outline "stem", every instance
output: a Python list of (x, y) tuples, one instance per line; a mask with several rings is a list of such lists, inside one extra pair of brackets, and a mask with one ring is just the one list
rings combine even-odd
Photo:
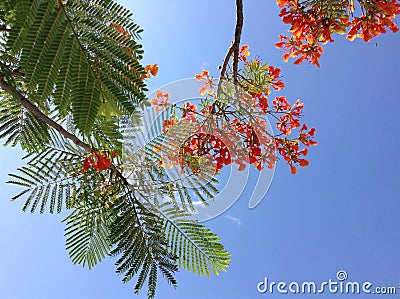
[(235, 30), (235, 38), (233, 46), (234, 55), (233, 60), (233, 78), (236, 86), (237, 80), (238, 63), (239, 49), (241, 36), (243, 24), (243, 4), (242, 0), (236, 0), (237, 12), (237, 22)]
[(233, 59), (233, 75), (234, 83), (237, 83), (238, 60), (240, 42), (243, 25), (243, 0), (236, 0), (236, 24), (235, 31), (234, 40), (225, 57), (223, 64), (221, 68), (220, 76), (217, 91), (219, 92), (221, 87), (222, 81), (225, 75), (226, 71), (230, 58), (233, 54), (234, 58)]

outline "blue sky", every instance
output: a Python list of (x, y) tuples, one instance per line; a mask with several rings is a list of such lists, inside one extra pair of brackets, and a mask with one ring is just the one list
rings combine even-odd
[[(257, 290), (257, 283), (266, 277), (274, 281), (314, 281), (318, 283), (336, 277), (337, 271), (344, 269), (352, 281), (370, 281), (376, 286), (398, 286), (400, 282), (400, 220), (398, 214), (400, 202), (398, 116), (400, 111), (399, 58), (400, 36), (389, 33), (366, 44), (360, 41), (349, 42), (339, 35), (334, 43), (325, 47), (320, 69), (306, 64), (299, 66), (283, 62), (279, 51), (273, 46), (279, 35), (287, 30), (278, 17), (279, 10), (274, 1), (244, 0), (245, 18), (242, 42), (250, 45), (251, 53), (281, 68), (286, 87), (283, 92), (293, 103), (298, 97), (305, 102), (305, 121), (316, 128), (319, 145), (311, 149), (310, 158), (311, 166), (301, 169), (294, 177), (283, 162), (278, 163), (273, 182), (263, 202), (254, 210), (247, 208), (249, 190), (224, 214), (206, 223), (219, 235), (232, 256), (231, 266), (226, 273), (209, 278), (199, 277), (182, 270), (177, 275), (179, 286), (175, 291), (160, 278), (157, 298), (234, 298), (267, 298), (304, 297), (309, 295), (260, 294)], [(72, 265), (64, 248), (63, 226), (60, 222), (64, 215), (25, 214), (21, 212), (22, 202), (8, 201), (19, 189), (5, 184), (7, 174), (23, 164), (19, 150), (1, 148), (0, 163), (1, 198), (0, 203), (0, 298), (146, 298), (145, 291), (138, 296), (133, 294), (133, 283), (123, 285), (114, 271), (113, 259), (108, 259), (90, 271), (79, 266)], [(143, 27), (144, 63), (159, 63), (160, 74), (149, 83), (150, 90), (179, 79), (190, 77), (206, 68), (214, 75), (218, 75), (218, 69), (232, 40), (235, 21), (235, 6), (232, 0), (210, 1), (129, 1), (120, 1), (133, 11), (135, 21)], [(325, 294), (310, 296), (317, 298), (363, 298), (363, 295)], [(370, 295), (379, 298), (395, 298), (395, 295)]]

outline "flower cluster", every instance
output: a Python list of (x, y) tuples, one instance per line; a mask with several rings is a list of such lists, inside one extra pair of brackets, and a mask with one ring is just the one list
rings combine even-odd
[(384, 0), (358, 1), (362, 13), (361, 16), (355, 16), (354, 0), (324, 1), (277, 0), (277, 4), (281, 9), (280, 16), (284, 23), (291, 25), (290, 31), (291, 37), (280, 35), (280, 42), (276, 43), (276, 47), (284, 50), (283, 58), (286, 62), (290, 57), (297, 58), (294, 63), (297, 64), (307, 61), (320, 67), (319, 60), (323, 51), (322, 45), (334, 41), (332, 37), (333, 33), (345, 34), (348, 28), (347, 39), (353, 40), (357, 37), (362, 38), (365, 42), (369, 42), (372, 38), (386, 32), (387, 27), (393, 32), (400, 30), (394, 22), (396, 15), (400, 14), (400, 5), (399, 0)]
[(95, 150), (93, 150), (85, 159), (83, 165), (82, 174), (83, 174), (88, 170), (93, 167), (94, 169), (98, 171), (107, 170), (112, 164), (111, 160), (117, 156), (116, 150), (115, 149), (112, 153), (108, 150), (104, 150), (100, 152)]
[(263, 136), (262, 129), (258, 127), (261, 123), (265, 128), (265, 121), (257, 120), (258, 126), (254, 126), (250, 122), (246, 123), (236, 118), (230, 121), (225, 122), (221, 119), (213, 118), (210, 117), (204, 121), (196, 123), (194, 130), (188, 136), (178, 143), (173, 140), (179, 130), (171, 130), (173, 125), (187, 125), (188, 120), (181, 119), (178, 124), (173, 120), (165, 120), (165, 124), (163, 132), (173, 141), (169, 143), (168, 149), (157, 148), (157, 151), (163, 150), (162, 158), (158, 165), (166, 165), (169, 169), (173, 165), (181, 165), (182, 169), (186, 166), (196, 173), (205, 165), (214, 172), (219, 172), (225, 166), (233, 163), (238, 165), (238, 170), (244, 170), (247, 164), (252, 164), (259, 170), (263, 169), (263, 164), (267, 164), (269, 168), (273, 167), (276, 161), (275, 151), (265, 144), (270, 145), (274, 140), (270, 137)]
[[(186, 166), (194, 173), (199, 173), (204, 168), (211, 169), (217, 173), (226, 165), (236, 164), (239, 170), (244, 170), (247, 165), (253, 165), (256, 169), (261, 170), (265, 167), (273, 168), (280, 154), (289, 165), (292, 173), (296, 173), (296, 166), (304, 167), (310, 163), (304, 158), (308, 152), (307, 147), (318, 144), (314, 141), (315, 128), (308, 131), (307, 125), (301, 123), (302, 111), (304, 104), (297, 100), (294, 104), (290, 104), (284, 96), (276, 96), (270, 100), (271, 91), (279, 91), (284, 88), (284, 84), (280, 79), (281, 69), (262, 63), (257, 59), (249, 60), (249, 47), (245, 45), (240, 48), (239, 59), (243, 64), (238, 82), (238, 88), (230, 88), (221, 83), (222, 90), (217, 90), (214, 94), (214, 82), (206, 69), (194, 77), (200, 82), (200, 93), (207, 96), (199, 106), (190, 102), (186, 102), (180, 107), (174, 106), (173, 118), (164, 120), (162, 132), (167, 135), (168, 146), (154, 148), (161, 158), (157, 164), (169, 168), (180, 165), (182, 172)], [(167, 101), (169, 95), (157, 90), (157, 98), (151, 101), (157, 111), (169, 105)], [(265, 116), (270, 116), (275, 119), (275, 126), (279, 133), (275, 135), (268, 131)], [(296, 138), (290, 137), (297, 128), (298, 134)], [(212, 100), (207, 97), (212, 94)], [(189, 132), (184, 128), (190, 128)]]
[[(289, 165), (291, 170), (291, 174), (295, 174), (297, 171), (295, 164), (297, 164), (302, 167), (309, 166), (309, 161), (303, 158), (299, 158), (302, 156), (305, 157), (308, 153), (307, 147), (311, 145), (317, 145), (317, 142), (312, 139), (315, 133), (315, 128), (310, 129), (308, 132), (304, 133), (304, 131), (308, 129), (305, 123), (300, 130), (299, 138), (294, 140), (290, 140), (282, 138), (275, 138), (276, 144), (276, 148), (280, 154)], [(301, 143), (307, 146), (300, 150), (299, 145)]]

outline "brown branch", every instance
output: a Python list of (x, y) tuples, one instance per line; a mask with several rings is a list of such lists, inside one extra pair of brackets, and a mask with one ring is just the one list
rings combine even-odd
[(239, 49), (242, 31), (243, 23), (243, 4), (242, 0), (236, 0), (237, 12), (237, 20), (235, 32), (235, 38), (233, 46), (234, 55), (233, 60), (233, 75), (235, 85), (237, 83), (237, 79), (238, 63)]
[(25, 73), (21, 72), (20, 72), (16, 70), (17, 71), (12, 71), (11, 74), (11, 76), (16, 77), (24, 77), (25, 75)]
[(11, 30), (11, 29), (5, 26), (0, 26), (0, 32), (10, 32)]
[(222, 80), (226, 72), (226, 69), (229, 62), (230, 58), (233, 53), (233, 43), (232, 45), (229, 49), (227, 54), (226, 55), (221, 69), (220, 76), (220, 81)]
[[(39, 110), (39, 108), (30, 102), (18, 91), (14, 92), (8, 84), (4, 79), (4, 77), (0, 77), (0, 88), (2, 89), (12, 96), (16, 96), (20, 104), (28, 111), (34, 116), (56, 130), (64, 137), (74, 142), (74, 143), (88, 152), (91, 152), (92, 150), (91, 146), (78, 138), (77, 136), (71, 133), (66, 130), (59, 124)], [(127, 180), (122, 174), (115, 166), (116, 165), (111, 164), (110, 169), (123, 181), (124, 185), (129, 186), (129, 184)]]
[(72, 141), (77, 145), (81, 147), (87, 151), (91, 151), (91, 147), (86, 143), (82, 141), (76, 136), (67, 131), (59, 124), (50, 118), (41, 111), (35, 105), (30, 102), (19, 92), (14, 93), (8, 84), (4, 79), (0, 77), (0, 87), (10, 95), (15, 95), (22, 106), (26, 109), (34, 116), (59, 132), (63, 136), (68, 139)]
[(217, 91), (219, 91), (221, 87), (222, 81), (225, 75), (228, 64), (233, 53), (233, 75), (234, 83), (237, 84), (237, 78), (239, 49), (242, 30), (244, 17), (243, 16), (243, 0), (236, 0), (236, 24), (235, 29), (234, 40), (225, 57), (223, 64), (221, 68), (220, 76)]

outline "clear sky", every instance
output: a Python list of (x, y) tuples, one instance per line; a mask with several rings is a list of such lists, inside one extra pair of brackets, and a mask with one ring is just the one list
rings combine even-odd
[[(219, 235), (232, 256), (231, 265), (227, 272), (210, 278), (200, 277), (182, 270), (177, 275), (179, 286), (175, 291), (160, 277), (157, 298), (195, 299), (212, 298), (307, 298), (311, 295), (259, 294), (256, 285), (266, 277), (273, 282), (314, 281), (318, 283), (336, 278), (338, 270), (346, 270), (349, 281), (370, 281), (375, 286), (398, 286), (400, 282), (400, 180), (400, 140), (398, 136), (398, 121), (400, 110), (400, 35), (387, 34), (367, 44), (360, 41), (349, 42), (339, 35), (333, 44), (325, 47), (320, 69), (306, 64), (299, 66), (283, 62), (279, 50), (274, 47), (279, 35), (287, 30), (278, 17), (279, 10), (274, 1), (248, 0), (244, 2), (245, 11), (243, 42), (249, 44), (251, 53), (281, 68), (286, 87), (283, 93), (293, 102), (299, 97), (305, 102), (305, 122), (317, 128), (318, 146), (311, 149), (309, 167), (301, 169), (294, 177), (283, 162), (278, 163), (273, 182), (263, 202), (254, 210), (247, 209), (249, 190), (224, 214), (206, 223)], [(114, 271), (113, 259), (108, 259), (90, 271), (71, 264), (64, 246), (62, 215), (25, 214), (21, 212), (22, 201), (10, 202), (10, 197), (18, 192), (18, 188), (6, 185), (7, 174), (23, 164), (19, 150), (0, 148), (0, 237), (0, 298), (10, 299), (17, 298), (146, 298), (146, 290), (138, 296), (133, 294), (133, 282), (123, 285)], [(206, 68), (215, 76), (232, 40), (235, 21), (234, 0), (174, 1), (135, 1), (125, 0), (121, 2), (132, 10), (136, 21), (144, 30), (145, 63), (159, 63), (160, 73), (149, 85), (151, 90), (175, 80), (190, 77)], [(365, 295), (326, 294), (312, 296), (312, 298), (364, 298)], [(378, 298), (397, 298), (400, 292), (397, 288), (397, 295), (369, 295)]]

